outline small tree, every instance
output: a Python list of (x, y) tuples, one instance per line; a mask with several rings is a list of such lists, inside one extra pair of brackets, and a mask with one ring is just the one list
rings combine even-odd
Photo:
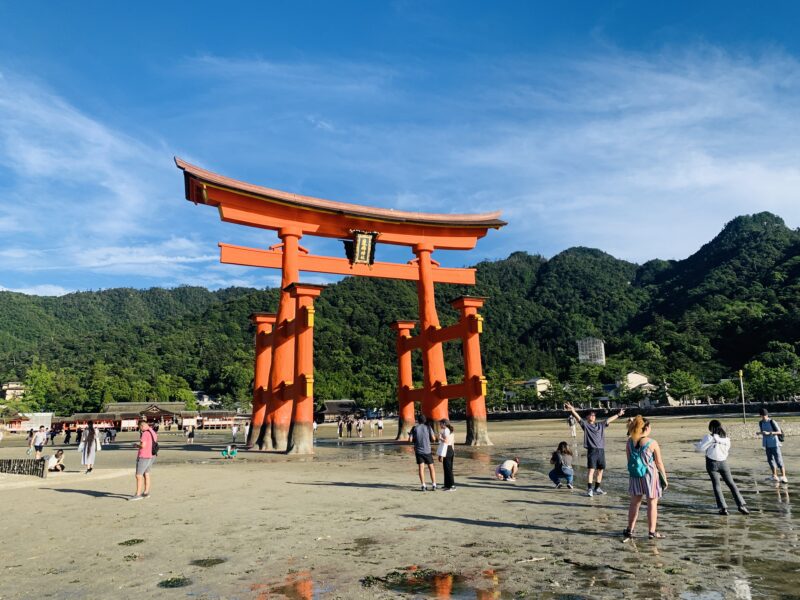
[(680, 399), (683, 403), (696, 397), (701, 387), (701, 382), (697, 377), (688, 371), (676, 370), (671, 373), (667, 378), (669, 385), (669, 390), (673, 396)]

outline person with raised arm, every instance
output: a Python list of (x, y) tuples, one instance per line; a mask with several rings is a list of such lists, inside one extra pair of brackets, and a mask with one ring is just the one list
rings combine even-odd
[(587, 495), (591, 497), (595, 495), (602, 495), (606, 494), (601, 485), (606, 464), (605, 455), (605, 428), (625, 414), (624, 408), (604, 421), (597, 421), (597, 416), (595, 410), (590, 410), (584, 420), (569, 402), (564, 406), (578, 422), (584, 433), (584, 447), (587, 451), (587, 466), (588, 472)]

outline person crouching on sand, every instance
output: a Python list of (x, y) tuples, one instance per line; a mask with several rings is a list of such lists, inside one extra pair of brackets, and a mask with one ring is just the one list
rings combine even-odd
[(561, 478), (565, 479), (568, 488), (573, 490), (573, 482), (574, 472), (572, 464), (573, 455), (566, 441), (561, 441), (554, 453), (552, 454), (550, 462), (555, 467), (549, 472), (549, 477), (557, 489), (562, 487)]
[(495, 475), (498, 480), (509, 481), (515, 481), (519, 467), (519, 457), (512, 459), (506, 460), (496, 468)]

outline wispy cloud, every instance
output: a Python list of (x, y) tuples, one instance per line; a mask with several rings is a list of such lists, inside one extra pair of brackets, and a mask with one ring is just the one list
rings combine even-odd
[[(421, 70), (385, 69), (370, 64), (310, 65), (206, 58), (194, 64), (196, 78), (227, 73), (224, 104), (243, 109), (242, 99), (262, 95), (268, 106), (268, 125), (261, 132), (281, 142), (266, 143), (247, 160), (281, 167), (276, 178), (264, 183), (290, 185), (292, 190), (400, 208), (446, 212), (474, 212), (502, 208), (511, 225), (504, 233), (482, 242), (483, 254), (499, 256), (519, 248), (549, 254), (572, 245), (594, 245), (631, 260), (687, 256), (716, 233), (727, 219), (742, 213), (771, 210), (799, 225), (800, 141), (800, 65), (795, 58), (774, 51), (743, 56), (701, 46), (646, 55), (606, 50), (594, 56), (550, 59), (513, 57), (493, 61), (478, 59), (454, 68), (444, 84), (436, 81), (435, 74)], [(355, 93), (347, 84), (351, 79), (368, 82), (369, 93)], [(319, 122), (334, 123), (343, 136), (332, 136)]]

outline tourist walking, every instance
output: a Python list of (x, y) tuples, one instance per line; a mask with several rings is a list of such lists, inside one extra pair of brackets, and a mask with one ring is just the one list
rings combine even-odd
[(711, 479), (713, 489), (719, 514), (724, 515), (729, 514), (720, 483), (721, 478), (730, 490), (739, 511), (743, 514), (748, 515), (749, 511), (732, 477), (727, 461), (730, 452), (731, 442), (718, 419), (710, 420), (708, 427), (709, 433), (695, 445), (696, 451), (705, 453), (706, 469)]
[(561, 479), (565, 479), (568, 488), (573, 490), (573, 482), (574, 472), (572, 464), (573, 456), (568, 444), (566, 441), (561, 441), (551, 457), (550, 462), (555, 467), (549, 472), (549, 477), (557, 489), (562, 487)]
[(453, 471), (455, 438), (454, 433), (454, 428), (446, 418), (439, 421), (439, 446), (437, 452), (438, 461), (443, 464), (444, 478), (444, 482), (443, 491), (451, 491), (455, 490), (454, 476)]
[(765, 449), (768, 463), (772, 471), (772, 479), (777, 482), (788, 483), (781, 450), (781, 443), (783, 440), (783, 433), (779, 426), (770, 416), (766, 408), (761, 408), (759, 412), (761, 418), (759, 422), (759, 433), (762, 437), (762, 445)]
[(83, 428), (79, 427), (78, 426), (76, 433), (76, 444), (79, 446), (82, 440), (82, 439), (84, 432)]
[(495, 471), (495, 475), (497, 479), (505, 481), (515, 481), (518, 471), (520, 462), (518, 457), (506, 460), (497, 467)]
[(65, 432), (64, 445), (69, 445), (71, 440), (72, 432), (71, 428), (68, 425), (65, 429)]
[(39, 430), (34, 433), (29, 434), (30, 441), (29, 444), (29, 454), (32, 447), (35, 451), (35, 459), (37, 460), (41, 459), (43, 447), (47, 443), (48, 436), (44, 426), (40, 426)]
[(139, 423), (140, 439), (138, 445), (138, 449), (135, 472), (136, 484), (136, 493), (129, 500), (134, 501), (149, 497), (151, 485), (151, 478), (150, 473), (158, 452), (158, 438), (157, 433), (150, 426), (146, 419), (140, 419)]
[(382, 437), (383, 433), (384, 426), (383, 419), (379, 418), (377, 422), (378, 436), (378, 437)]
[(576, 434), (577, 422), (575, 418), (572, 414), (569, 414), (567, 418), (567, 422), (570, 432), (572, 438), (576, 438)]
[(350, 438), (352, 437), (353, 423), (353, 422), (352, 418), (348, 418), (346, 423), (347, 437)]
[(434, 468), (431, 445), (436, 439), (432, 430), (423, 414), (417, 415), (417, 424), (411, 429), (408, 440), (414, 447), (416, 462), (418, 466), (418, 473), (421, 487), (421, 491), (427, 491), (424, 472), (426, 465), (429, 472), (433, 491), (437, 490), (435, 468)]
[(232, 439), (232, 444), (235, 444), (237, 440), (237, 436), (239, 429), (238, 425), (234, 424), (231, 429)]
[(566, 403), (565, 407), (578, 422), (584, 432), (584, 447), (587, 451), (587, 474), (587, 496), (602, 495), (607, 494), (601, 487), (603, 475), (606, 466), (605, 453), (605, 428), (625, 414), (624, 409), (620, 409), (618, 413), (603, 421), (597, 421), (595, 410), (590, 410), (585, 419), (581, 418), (570, 403)]
[(59, 432), (57, 431), (59, 430), (52, 426), (48, 433), (49, 439), (49, 445), (54, 446), (54, 442), (55, 438)]
[(628, 425), (628, 441), (626, 445), (626, 453), (628, 461), (630, 503), (628, 514), (628, 524), (623, 533), (623, 541), (626, 542), (632, 539), (642, 502), (645, 498), (647, 502), (648, 535), (649, 539), (659, 539), (666, 537), (657, 530), (658, 502), (668, 485), (667, 477), (658, 442), (650, 437), (651, 431), (650, 421), (637, 414)]
[(338, 419), (337, 417), (337, 428), (338, 438), (342, 438), (343, 436), (344, 424), (343, 420), (339, 417)]
[(364, 420), (362, 419), (358, 419), (356, 426), (357, 432), (357, 436), (360, 438), (364, 437), (363, 436)]
[(94, 427), (93, 421), (89, 421), (84, 432), (80, 443), (78, 449), (81, 454), (81, 464), (86, 466), (85, 474), (90, 474), (93, 470), (93, 466), (95, 462), (96, 452), (101, 450), (100, 438)]
[(195, 435), (195, 426), (192, 426), (189, 430), (187, 434), (187, 438), (188, 444), (192, 445), (194, 443)]

